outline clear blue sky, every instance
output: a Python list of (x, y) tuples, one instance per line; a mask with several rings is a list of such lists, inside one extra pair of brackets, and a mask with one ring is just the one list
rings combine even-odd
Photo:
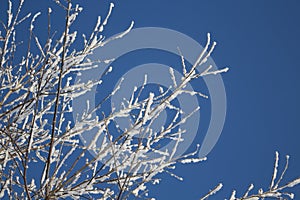
[[(208, 156), (208, 161), (193, 165), (179, 165), (174, 172), (184, 178), (183, 183), (167, 175), (163, 175), (164, 180), (157, 186), (153, 188), (151, 194), (158, 199), (197, 199), (221, 181), (224, 185), (223, 191), (211, 199), (220, 199), (229, 198), (231, 191), (236, 188), (241, 196), (251, 182), (258, 188), (263, 186), (266, 190), (269, 185), (273, 167), (274, 155), (277, 149), (281, 154), (281, 160), (284, 164), (284, 155), (288, 153), (291, 157), (290, 167), (284, 180), (287, 181), (300, 175), (300, 114), (300, 61), (299, 57), (300, 37), (300, 2), (296, 0), (283, 1), (277, 0), (252, 0), (242, 1), (238, 0), (216, 1), (191, 0), (179, 1), (155, 0), (148, 1), (132, 0), (125, 1), (114, 1), (115, 9), (105, 33), (108, 37), (123, 30), (130, 24), (131, 20), (135, 20), (135, 27), (162, 27), (172, 29), (184, 33), (204, 45), (206, 40), (206, 33), (210, 32), (218, 45), (212, 56), (218, 67), (230, 67), (230, 71), (223, 76), (227, 97), (227, 115), (225, 125), (221, 136), (216, 146)], [(84, 10), (81, 14), (76, 25), (80, 33), (89, 33), (96, 21), (97, 15), (104, 15), (107, 11), (110, 1), (89, 0), (81, 2)], [(60, 18), (62, 13), (51, 0), (44, 1), (31, 0), (25, 3), (24, 11), (46, 11), (49, 5), (55, 10), (53, 22), (53, 29), (58, 27), (64, 21)], [(300, 198), (300, 188), (298, 187), (292, 191), (297, 195), (296, 199)], [(1, 17), (5, 12), (3, 0), (0, 3)], [(42, 18), (39, 23), (43, 26), (44, 22)], [(204, 114), (200, 117), (210, 117)]]

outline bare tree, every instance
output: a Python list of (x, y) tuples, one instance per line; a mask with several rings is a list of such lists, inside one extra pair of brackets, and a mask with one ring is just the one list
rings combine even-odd
[[(182, 140), (182, 135), (187, 133), (178, 127), (188, 119), (193, 113), (186, 113), (178, 106), (174, 105), (172, 101), (182, 94), (197, 95), (208, 98), (201, 93), (187, 90), (186, 86), (190, 81), (205, 76), (226, 72), (228, 68), (213, 71), (211, 65), (201, 71), (197, 70), (198, 66), (206, 64), (216, 44), (211, 42), (209, 33), (207, 44), (192, 67), (186, 67), (184, 58), (182, 54), (182, 77), (179, 81), (175, 76), (172, 68), (170, 68), (170, 78), (173, 83), (167, 90), (161, 90), (159, 95), (149, 92), (148, 98), (138, 98), (144, 87), (133, 89), (131, 99), (124, 99), (121, 109), (114, 108), (109, 115), (95, 116), (95, 112), (102, 106), (105, 101), (118, 92), (122, 82), (94, 108), (90, 108), (89, 101), (83, 106), (86, 110), (73, 121), (69, 118), (72, 112), (72, 101), (88, 92), (94, 87), (101, 86), (101, 79), (84, 82), (80, 80), (74, 81), (74, 77), (82, 72), (96, 68), (98, 62), (110, 62), (110, 59), (102, 61), (88, 59), (95, 49), (103, 47), (113, 40), (121, 39), (133, 28), (133, 22), (126, 30), (112, 38), (106, 39), (102, 34), (112, 12), (113, 4), (111, 4), (107, 15), (103, 18), (99, 17), (94, 29), (88, 37), (84, 36), (84, 43), (81, 49), (71, 47), (76, 40), (77, 32), (69, 29), (82, 9), (79, 5), (72, 5), (71, 0), (64, 2), (56, 1), (57, 5), (65, 11), (65, 25), (64, 30), (58, 38), (51, 29), (51, 22), (52, 9), (48, 9), (48, 35), (44, 45), (35, 33), (34, 24), (40, 13), (26, 15), (21, 17), (21, 8), (25, 0), (21, 0), (14, 13), (12, 1), (8, 0), (7, 21), (1, 22), (2, 26), (0, 34), (0, 132), (0, 197), (6, 197), (12, 199), (57, 199), (61, 198), (86, 199), (113, 199), (148, 198), (147, 184), (158, 184), (157, 174), (167, 172), (176, 177), (171, 171), (177, 163), (196, 163), (206, 159), (196, 157), (197, 149), (191, 153), (177, 156), (176, 151)], [(256, 199), (268, 197), (275, 197), (282, 198), (281, 190), (299, 184), (299, 178), (283, 187), (278, 186), (282, 178), (274, 185), (278, 169), (276, 164), (270, 190), (266, 192), (261, 192), (257, 195), (248, 196), (251, 186), (243, 198), (235, 198), (235, 192), (230, 199)], [(31, 20), (30, 24), (28, 41), (22, 41), (22, 48), (26, 45), (26, 51), (20, 60), (16, 58), (21, 42), (16, 40), (17, 26), (26, 20)], [(171, 109), (176, 113), (168, 125), (161, 127), (161, 131), (153, 131), (152, 126), (165, 109)], [(110, 126), (114, 124), (118, 118), (130, 119), (130, 125), (127, 130), (116, 129), (118, 137), (112, 135)], [(163, 140), (174, 141), (171, 151), (160, 151), (158, 147)], [(84, 143), (78, 138), (88, 130), (94, 130), (93, 140)], [(207, 198), (221, 188), (220, 185), (201, 199)], [(109, 76), (110, 67), (101, 76)], [(138, 111), (136, 116), (132, 117), (132, 110)], [(144, 80), (144, 85), (148, 84), (146, 74)], [(195, 113), (200, 108), (195, 108)], [(154, 156), (144, 156), (150, 154)]]

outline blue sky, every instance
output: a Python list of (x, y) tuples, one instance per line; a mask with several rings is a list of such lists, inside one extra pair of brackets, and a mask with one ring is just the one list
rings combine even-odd
[[(292, 156), (289, 169), (284, 180), (287, 181), (300, 176), (300, 130), (299, 126), (300, 100), (300, 81), (299, 77), (300, 69), (299, 51), (300, 41), (300, 2), (296, 0), (285, 1), (275, 0), (261, 1), (257, 0), (247, 1), (232, 0), (222, 1), (195, 1), (190, 0), (180, 1), (154, 0), (150, 1), (129, 0), (125, 1), (114, 1), (115, 7), (113, 14), (105, 32), (107, 36), (113, 35), (127, 28), (131, 21), (135, 20), (135, 27), (162, 27), (175, 30), (186, 34), (204, 46), (207, 32), (211, 33), (213, 39), (219, 43), (212, 56), (218, 67), (230, 67), (230, 72), (223, 75), (227, 98), (227, 114), (224, 128), (221, 136), (216, 146), (210, 153), (206, 162), (193, 165), (179, 165), (174, 172), (184, 178), (183, 183), (167, 175), (163, 175), (164, 180), (157, 186), (152, 188), (151, 194), (158, 199), (197, 199), (221, 181), (224, 185), (223, 190), (212, 199), (221, 199), (228, 198), (233, 189), (237, 189), (241, 196), (250, 183), (254, 183), (257, 190), (261, 187), (267, 189), (272, 173), (275, 150), (280, 152), (282, 164), (284, 161), (284, 154)], [(81, 3), (84, 9), (80, 15), (74, 29), (78, 29), (80, 33), (90, 33), (96, 21), (96, 16), (106, 14), (110, 1), (89, 0)], [(51, 0), (44, 1), (32, 0), (25, 3), (24, 12), (46, 11), (49, 5), (55, 10), (53, 21), (53, 29), (59, 29), (62, 13)], [(203, 118), (205, 127), (205, 118), (209, 118), (209, 101), (203, 105)], [(3, 0), (0, 4), (1, 17), (5, 13)], [(300, 188), (298, 187), (292, 191), (300, 198)], [(46, 14), (37, 22), (43, 27)], [(142, 62), (141, 55), (138, 60)]]

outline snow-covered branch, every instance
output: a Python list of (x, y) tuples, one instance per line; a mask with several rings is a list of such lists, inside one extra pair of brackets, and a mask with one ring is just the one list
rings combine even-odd
[[(237, 193), (235, 189), (231, 195), (229, 200), (254, 200), (275, 199), (294, 199), (294, 195), (293, 193), (288, 191), (290, 189), (296, 186), (300, 185), (300, 179), (299, 177), (287, 183), (283, 184), (281, 183), (284, 176), (288, 168), (289, 162), (289, 158), (288, 154), (286, 157), (286, 161), (285, 166), (283, 170), (279, 175), (278, 172), (279, 158), (279, 154), (277, 151), (275, 157), (275, 162), (272, 176), (271, 181), (269, 188), (265, 190), (261, 188), (256, 192), (252, 191), (254, 190), (254, 184), (251, 184), (248, 188), (246, 192), (240, 197), (236, 197)], [(220, 184), (212, 190), (199, 200), (203, 200), (208, 199), (208, 197), (212, 196), (222, 188), (222, 184)]]

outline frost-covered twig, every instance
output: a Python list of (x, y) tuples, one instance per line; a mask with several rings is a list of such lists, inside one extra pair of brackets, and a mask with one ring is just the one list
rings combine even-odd
[(221, 183), (218, 185), (213, 189), (207, 193), (204, 197), (200, 198), (200, 200), (204, 200), (209, 198), (209, 197), (214, 195), (216, 193), (222, 189), (223, 185)]
[(286, 164), (284, 169), (277, 180), (276, 185), (275, 182), (278, 175), (279, 155), (279, 154), (280, 153), (276, 152), (274, 169), (270, 185), (268, 190), (264, 191), (262, 188), (258, 190), (258, 194), (249, 194), (254, 188), (254, 184), (251, 184), (246, 192), (243, 196), (244, 197), (238, 198), (236, 196), (236, 191), (233, 191), (232, 196), (231, 194), (230, 200), (256, 200), (268, 198), (279, 199), (294, 199), (294, 194), (285, 190), (292, 188), (300, 184), (300, 178), (297, 178), (292, 181), (289, 182), (280, 186), (278, 185), (281, 183), (282, 179), (285, 174), (288, 167), (289, 156), (287, 154), (286, 159)]
[[(297, 178), (285, 184), (282, 184), (282, 186), (279, 186), (281, 182), (283, 177), (287, 171), (288, 167), (289, 156), (286, 156), (286, 162), (285, 167), (280, 176), (277, 180), (276, 185), (275, 183), (278, 173), (279, 158), (279, 154), (280, 153), (276, 152), (274, 168), (269, 189), (265, 191), (261, 188), (259, 189), (257, 193), (253, 192), (254, 186), (253, 184), (250, 185), (247, 190), (242, 197), (236, 197), (236, 193), (237, 193), (234, 189), (229, 200), (263, 200), (267, 198), (276, 199), (294, 199), (294, 194), (291, 192), (285, 191), (288, 189), (300, 185), (300, 178)], [(200, 199), (200, 200), (204, 200), (218, 192), (222, 187), (222, 184), (220, 184), (217, 186), (212, 190)]]

